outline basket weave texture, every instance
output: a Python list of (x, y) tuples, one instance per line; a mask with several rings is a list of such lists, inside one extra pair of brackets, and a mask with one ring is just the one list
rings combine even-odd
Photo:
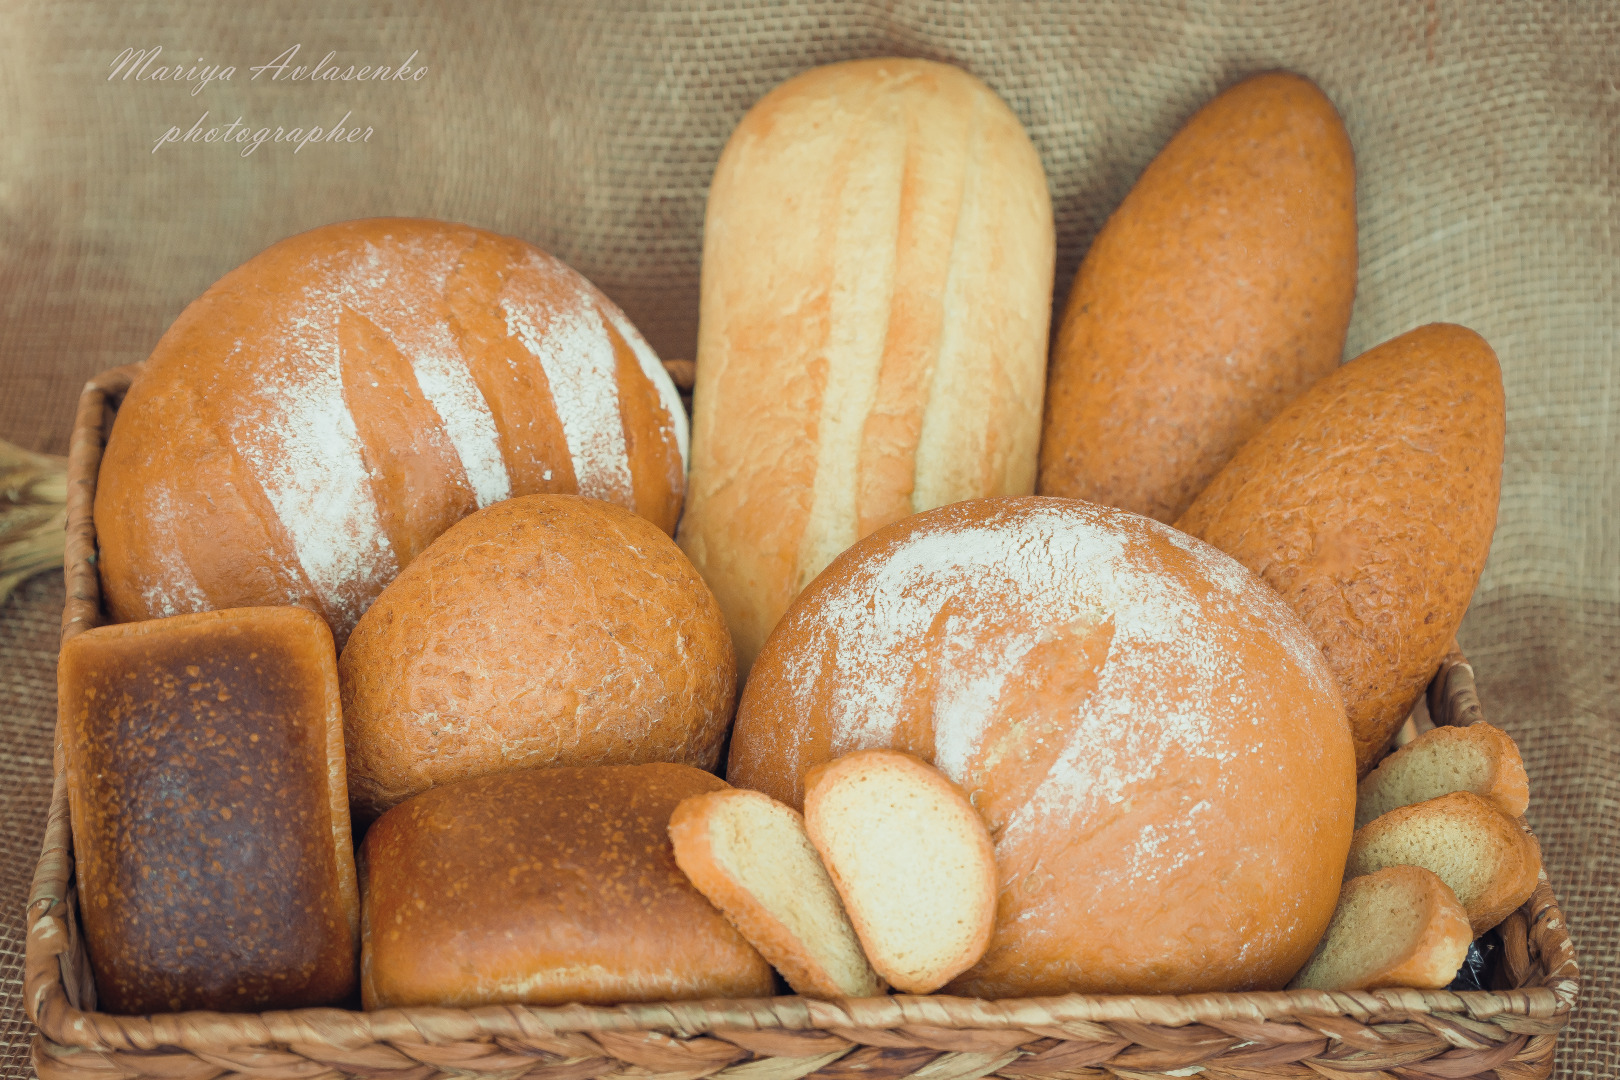
[[(1545, 874), (1530, 900), (1503, 923), (1496, 989), (1485, 991), (1258, 992), (1185, 996), (1069, 996), (996, 1002), (939, 996), (824, 1002), (798, 997), (597, 1007), (407, 1008), (365, 1013), (326, 1008), (249, 1015), (200, 1012), (140, 1018), (96, 1013), (93, 976), (77, 923), (67, 795), (59, 757), (49, 819), (28, 905), (25, 1005), (38, 1026), (32, 1053), (41, 1080), (235, 1080), (311, 1080), (338, 1076), (424, 1080), (442, 1076), (568, 1080), (617, 1077), (857, 1080), (965, 1080), (990, 1075), (1019, 1080), (1199, 1075), (1237, 1080), (1284, 1077), (1375, 1080), (1545, 1077), (1551, 1070), (1557, 1034), (1567, 1023), (1580, 987), (1574, 952)], [(92, 507), (102, 448), (118, 404), (140, 366), (113, 368), (89, 383), (81, 396), (71, 446), (64, 640), (102, 622)], [(1435, 723), (1467, 724), (1481, 718), (1471, 667), (1456, 652), (1444, 661), (1429, 688), (1428, 705)]]

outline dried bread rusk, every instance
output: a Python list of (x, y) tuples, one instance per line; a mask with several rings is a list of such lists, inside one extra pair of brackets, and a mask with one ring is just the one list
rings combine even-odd
[(1494, 352), (1481, 336), (1460, 326), (1432, 323), (1377, 346), (1324, 377), (1242, 446), (1181, 517), (1176, 527), (1232, 555), (1279, 592), (1312, 630), (1339, 682), (1355, 740), (1358, 775), (1365, 775), (1409, 713), (1448, 650), (1482, 572), (1495, 527), (1502, 472), (1505, 418), (1501, 372)]
[(668, 825), (676, 861), (694, 885), (782, 975), (796, 993), (819, 998), (871, 997), (882, 993), (883, 985), (870, 966), (839, 897), (797, 811), (756, 791), (726, 789), (688, 797), (678, 805)]
[(1481, 720), (1465, 727), (1443, 726), (1432, 728), (1389, 755), (1358, 783), (1356, 825), (1358, 829), (1391, 810), (1458, 791), (1470, 791), (1492, 802), (1507, 815), (1518, 819), (1528, 807), (1528, 779), (1515, 741), (1499, 729)]
[(118, 1014), (167, 1013), (198, 1009), (245, 1012), (340, 1004), (353, 992), (359, 943), (359, 903), (347, 792), (336, 661), (331, 633), (321, 617), (298, 606), (224, 610), (94, 628), (64, 641), (58, 663), (59, 720), (83, 927), (101, 1010)]
[(842, 550), (873, 530), (908, 514), (971, 497), (1034, 491), (1056, 246), (1051, 201), (1041, 160), (1018, 118), (986, 84), (959, 68), (931, 61), (890, 57), (836, 63), (804, 72), (772, 90), (742, 117), (720, 156), (709, 192), (705, 222), (689, 492), (678, 538), (721, 602), (745, 675), (770, 631), (796, 594)]
[(733, 704), (736, 662), (722, 614), (702, 579), (670, 538), (646, 519), (605, 501), (578, 496), (541, 494), (509, 499), (471, 514), (442, 534), (386, 588), (358, 623), (339, 661), (354, 813), (366, 822), (410, 796), (440, 784), (511, 769), (675, 761), (711, 770), (718, 762)]
[(369, 829), (360, 854), (363, 895), (361, 986), (363, 1007), (594, 1004), (769, 996), (775, 984), (769, 965), (677, 867), (668, 835), (670, 816), (683, 798), (725, 788), (724, 781), (689, 765), (657, 764), (540, 769), (490, 775), (438, 787), (391, 809)]
[(989, 944), (996, 916), (997, 878), (993, 844), (984, 822), (960, 789), (937, 770), (910, 754), (889, 750), (858, 751), (810, 770), (805, 779), (805, 820), (810, 839), (823, 860), (873, 968), (895, 988), (913, 994), (929, 994), (975, 963)]
[(1433, 872), (1418, 866), (1398, 865), (1346, 880), (1328, 931), (1305, 966), (1290, 983), (1290, 988), (1341, 991), (1395, 987), (1438, 989), (1449, 985), (1464, 961), (1473, 936), (1467, 914), (1450, 888)]
[(564, 262), (520, 240), (464, 225), (419, 219), (381, 218), (328, 224), (280, 241), (221, 278), (181, 313), (156, 345), (117, 413), (101, 465), (94, 506), (102, 584), (110, 613), (118, 622), (233, 606), (299, 604), (325, 616), (339, 648), (376, 594), (446, 528), (480, 507), (533, 492), (575, 493), (618, 503), (673, 534), (684, 492), (687, 420), (676, 389), (654, 352), (615, 304)]
[(1200, 108), (1148, 166), (1095, 239), (1076, 276), (1051, 357), (1038, 487), (1041, 494), (1084, 499), (1173, 522), (1240, 446), (1290, 401), (1341, 362), (1357, 277), (1355, 164), (1349, 136), (1332, 103), (1308, 78), (1276, 70), (1243, 79)]
[(1346, 868), (1346, 877), (1363, 876), (1394, 865), (1415, 865), (1431, 870), (1449, 887), (1466, 910), (1475, 936), (1494, 927), (1529, 898), (1536, 885), (1542, 864), (1538, 842), (1523, 825), (1477, 794), (1456, 792), (1388, 812), (1354, 833)]

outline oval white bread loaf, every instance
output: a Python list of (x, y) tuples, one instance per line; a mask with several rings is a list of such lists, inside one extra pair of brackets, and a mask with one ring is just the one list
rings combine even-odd
[(571, 267), (525, 242), (458, 224), (394, 218), (332, 224), (283, 240), (223, 277), (181, 313), (154, 349), (117, 414), (102, 463), (94, 508), (103, 587), (110, 612), (118, 622), (227, 607), (299, 604), (325, 616), (340, 649), (370, 600), (441, 532), (473, 510), (517, 495), (573, 492), (618, 503), (673, 534), (683, 495), (687, 423), (676, 389), (649, 346), (617, 307)]
[(984, 822), (960, 789), (937, 770), (912, 755), (892, 750), (865, 750), (813, 768), (806, 777), (805, 820), (810, 839), (820, 853), (874, 969), (899, 991), (928, 995), (977, 962), (990, 942), (996, 917), (997, 879), (994, 847)]
[(1369, 874), (1393, 865), (1415, 865), (1431, 870), (1449, 887), (1466, 910), (1476, 936), (1494, 927), (1529, 898), (1536, 885), (1541, 867), (1539, 844), (1520, 822), (1502, 813), (1494, 804), (1470, 792), (1457, 792), (1388, 812), (1354, 833), (1346, 868), (1347, 877)]
[(686, 798), (676, 809), (668, 827), (677, 863), (695, 886), (782, 975), (796, 993), (821, 998), (859, 998), (881, 994), (882, 984), (870, 966), (832, 882), (796, 811), (756, 791), (726, 789)]
[(1358, 784), (1356, 824), (1358, 829), (1393, 809), (1417, 803), (1457, 791), (1470, 791), (1492, 802), (1507, 815), (1517, 818), (1524, 814), (1528, 805), (1528, 780), (1518, 748), (1509, 735), (1481, 720), (1465, 727), (1440, 726), (1429, 730), (1388, 756)]
[(690, 489), (679, 541), (713, 588), (731, 627), (743, 674), (793, 597), (841, 551), (875, 529), (910, 513), (975, 496), (1030, 493), (1034, 483), (1044, 385), (1055, 246), (1050, 197), (1040, 159), (1016, 116), (985, 84), (957, 68), (924, 60), (886, 58), (839, 63), (805, 72), (771, 91), (746, 114), (726, 144), (710, 188), (705, 228)]
[(1290, 988), (1342, 991), (1388, 987), (1443, 988), (1451, 982), (1464, 961), (1473, 936), (1466, 912), (1450, 888), (1434, 873), (1418, 866), (1400, 865), (1346, 880), (1329, 929), (1306, 965), (1290, 984)]

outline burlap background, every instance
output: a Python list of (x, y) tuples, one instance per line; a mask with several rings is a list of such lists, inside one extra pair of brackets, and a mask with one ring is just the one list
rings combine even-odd
[[(1501, 525), (1461, 642), (1476, 662), (1486, 713), (1520, 740), (1532, 779), (1531, 816), (1581, 956), (1586, 996), (1560, 1050), (1560, 1076), (1620, 1076), (1620, 707), (1620, 403), (1616, 348), (1620, 102), (1620, 7), (1611, 0), (1498, 4), (1392, 0), (1100, 0), (1094, 3), (840, 2), (443, 6), (397, 2), (207, 5), (7, 2), (0, 11), (0, 435), (30, 448), (64, 452), (77, 390), (91, 372), (141, 358), (182, 306), (222, 273), (279, 237), (326, 221), (376, 214), (443, 216), (518, 235), (560, 254), (617, 298), (666, 358), (692, 354), (705, 186), (724, 138), (745, 108), (774, 84), (811, 64), (888, 52), (953, 60), (987, 79), (1027, 123), (1049, 173), (1059, 229), (1059, 297), (1095, 231), (1148, 160), (1199, 103), (1249, 71), (1285, 66), (1316, 78), (1343, 112), (1358, 153), (1362, 267), (1349, 355), (1427, 320), (1457, 320), (1482, 332), (1501, 354), (1508, 393), (1508, 452)], [(0, 617), (0, 1080), (31, 1075), (19, 989), (22, 907), (48, 799), (59, 581), (45, 575), (10, 600)], [(152, 147), (171, 124), (187, 131), (206, 109), (208, 125), (330, 127), (344, 115), (374, 134), (357, 145), (263, 146), (247, 158), (223, 144)], [(250, 71), (297, 42), (303, 64), (336, 49), (340, 65), (396, 64), (414, 50), (426, 76), (407, 84), (272, 83)], [(106, 81), (119, 50), (160, 46), (168, 60), (236, 65), (234, 76), (191, 95), (194, 84)]]

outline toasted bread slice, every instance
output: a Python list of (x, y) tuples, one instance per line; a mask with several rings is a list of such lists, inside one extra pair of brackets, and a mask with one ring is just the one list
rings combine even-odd
[(1528, 781), (1518, 748), (1511, 738), (1490, 724), (1478, 722), (1466, 727), (1437, 727), (1426, 732), (1390, 755), (1358, 784), (1356, 827), (1360, 828), (1391, 810), (1458, 791), (1469, 791), (1496, 804), (1505, 814), (1516, 818), (1523, 815), (1528, 805)]
[(1434, 873), (1418, 866), (1400, 865), (1346, 880), (1327, 932), (1306, 964), (1289, 985), (1294, 989), (1350, 990), (1402, 987), (1437, 989), (1449, 985), (1464, 961), (1473, 936), (1467, 913), (1450, 888)]
[(1493, 927), (1530, 897), (1537, 882), (1541, 864), (1539, 847), (1532, 835), (1515, 819), (1504, 814), (1495, 804), (1470, 792), (1456, 792), (1388, 812), (1354, 833), (1345, 874), (1350, 877), (1365, 875), (1395, 865), (1417, 865), (1433, 871), (1450, 888), (1467, 911), (1475, 936)]
[(977, 961), (988, 946), (996, 914), (997, 878), (993, 847), (986, 825), (958, 787), (937, 770), (909, 754), (887, 750), (867, 750), (850, 754), (811, 770), (806, 777), (805, 816), (809, 837), (821, 855), (874, 969), (897, 989), (916, 994), (931, 993)]
[(884, 988), (868, 963), (839, 898), (797, 812), (757, 791), (726, 789), (686, 798), (677, 806), (668, 825), (677, 863), (694, 885), (782, 975), (796, 993), (820, 998), (865, 997), (881, 994)]

